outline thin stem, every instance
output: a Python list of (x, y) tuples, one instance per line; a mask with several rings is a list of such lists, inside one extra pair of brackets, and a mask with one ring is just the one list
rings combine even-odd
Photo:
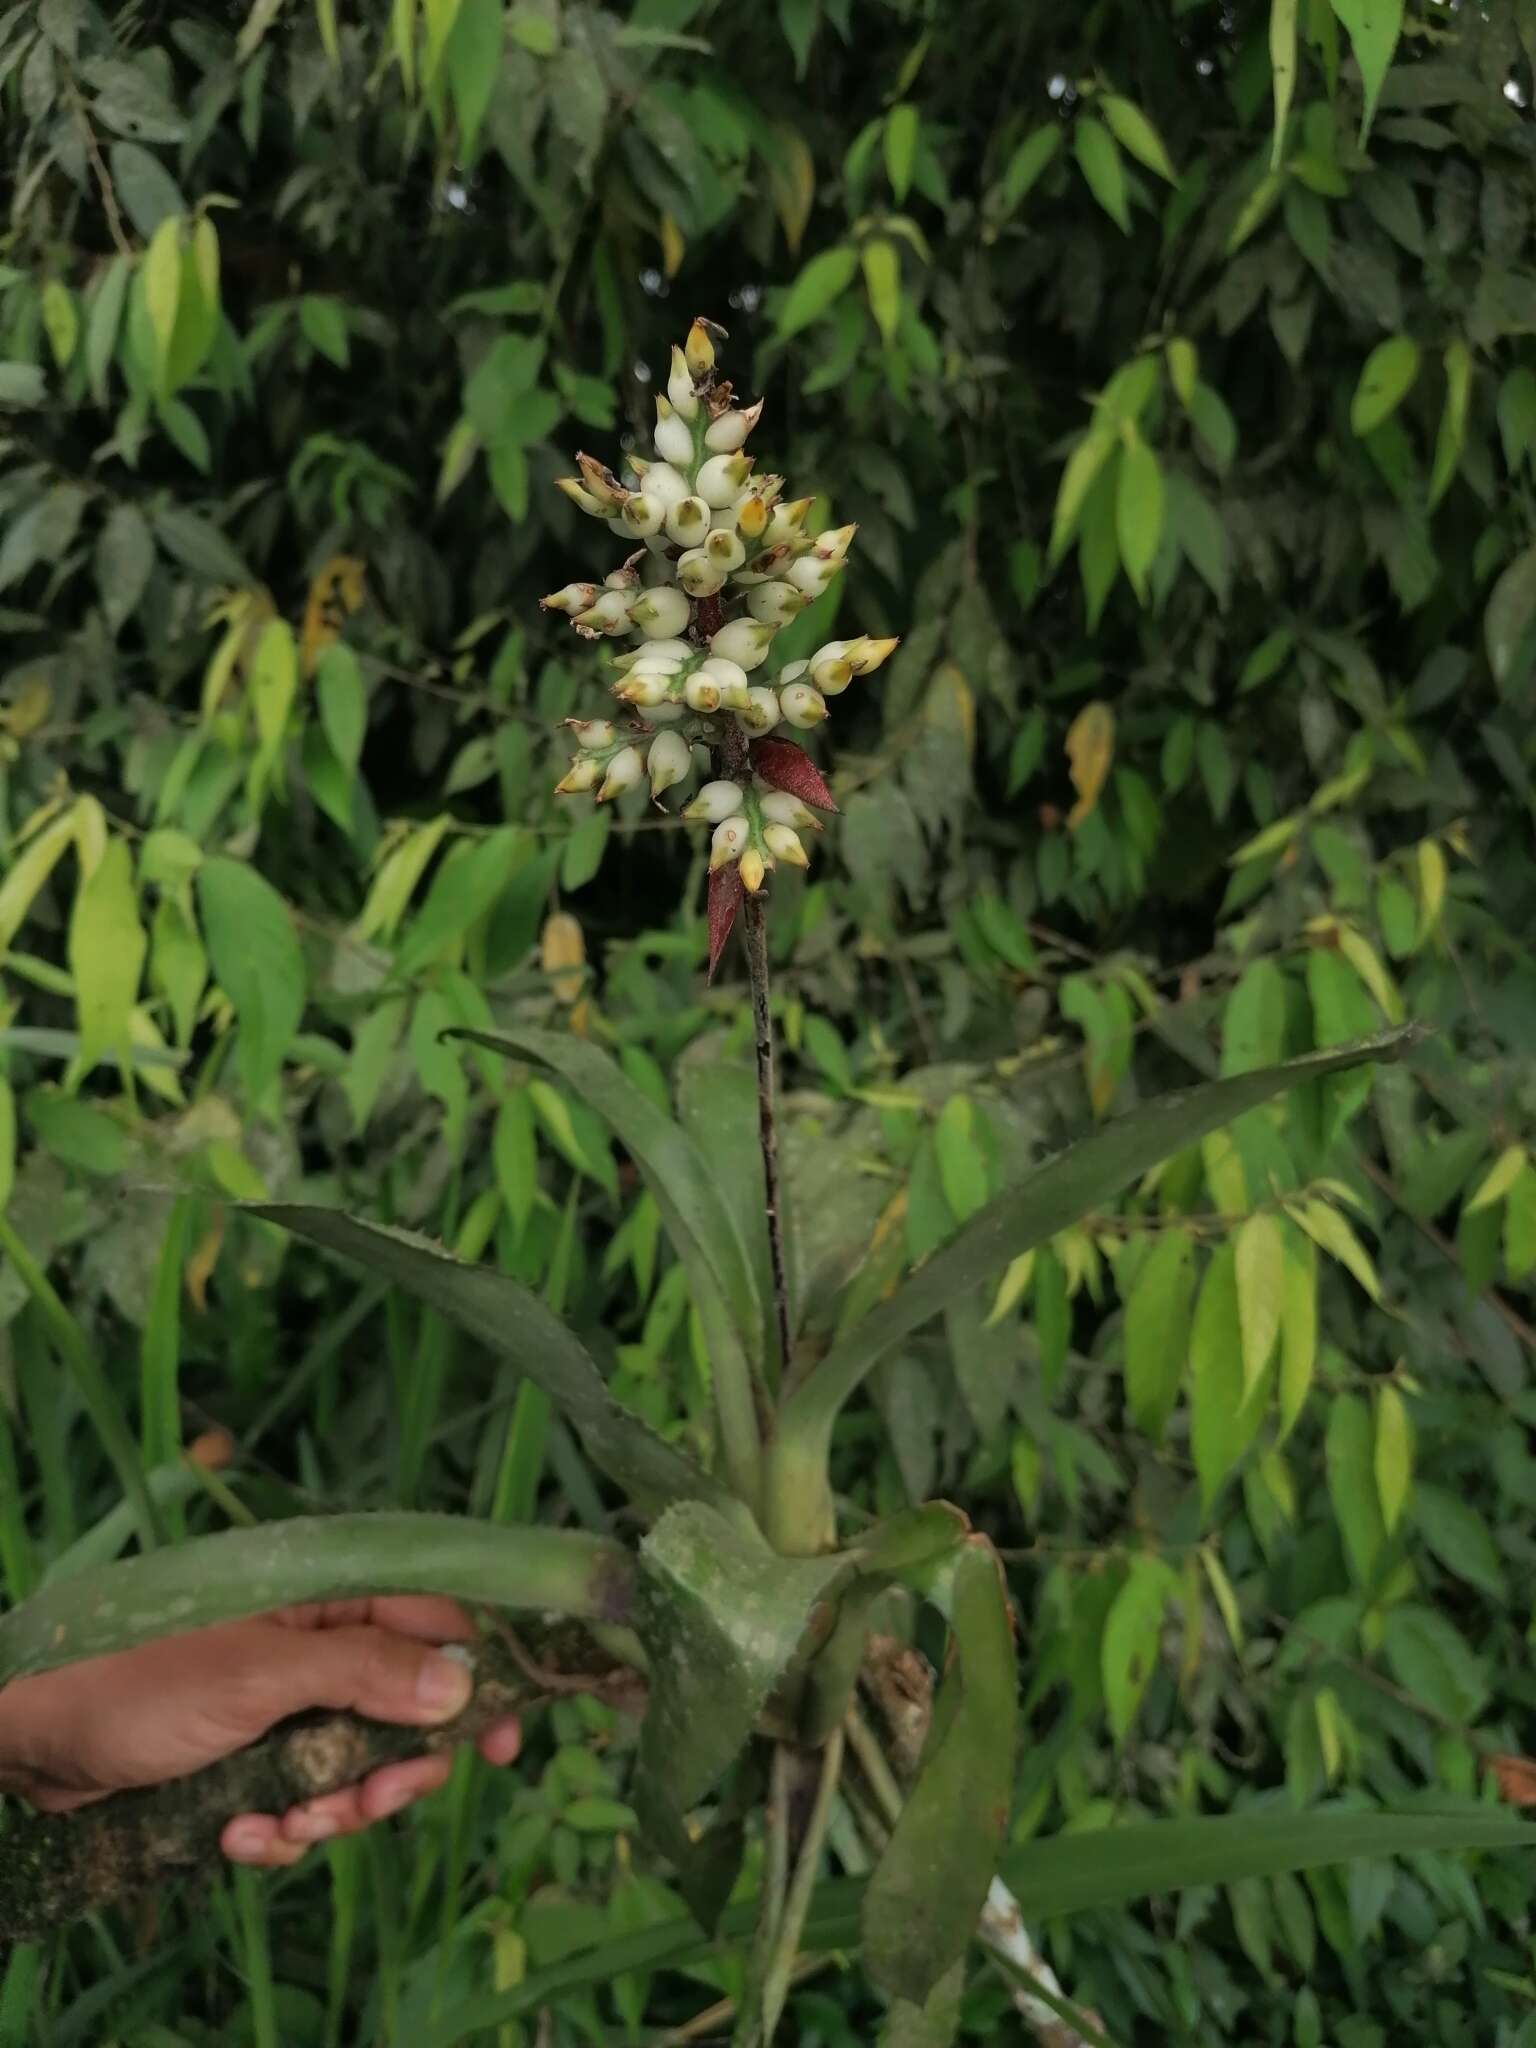
[(790, 1306), (784, 1240), (775, 1102), (774, 1052), (770, 997), (770, 975), (765, 906), (760, 895), (748, 892), (743, 901), (744, 934), (752, 1001), (757, 1074), (759, 1127), (774, 1299), (782, 1375), (787, 1383), (791, 1365)]
[(837, 1789), (843, 1754), (842, 1730), (835, 1730), (824, 1748), (815, 1800), (788, 1891), (773, 1952), (763, 1985), (761, 2035), (764, 2048), (770, 2048), (787, 1998), (800, 1941), (814, 1889)]
[(148, 1487), (135, 1443), (102, 1365), (80, 1327), (7, 1217), (0, 1213), (0, 1249), (32, 1299), (59, 1356), (73, 1378), (82, 1401), (134, 1513), (143, 1549), (151, 1552), (164, 1538), (164, 1522)]
[(764, 2005), (768, 1977), (782, 1925), (789, 1877), (789, 1830), (794, 1778), (792, 1749), (780, 1743), (773, 1750), (769, 1794), (765, 1812), (764, 1868), (753, 1954), (734, 2037), (748, 2048), (761, 2037), (757, 2030)]
[(904, 1803), (902, 1791), (878, 1738), (859, 1708), (855, 1705), (849, 1708), (844, 1724), (849, 1745), (862, 1770), (871, 1793), (889, 1825), (894, 1827), (901, 1814)]

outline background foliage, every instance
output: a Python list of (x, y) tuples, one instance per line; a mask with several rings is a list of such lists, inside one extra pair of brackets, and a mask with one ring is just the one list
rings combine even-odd
[[(750, 9), (698, 0), (211, 4), (42, 0), (0, 12), (9, 226), (0, 261), (0, 553), (6, 1227), (47, 1265), (106, 1374), (85, 1378), (12, 1258), (1, 1277), (0, 1565), (8, 1598), (133, 1538), (113, 1452), (189, 1525), (389, 1502), (605, 1526), (606, 1500), (560, 1423), (440, 1327), (223, 1206), (234, 1196), (332, 1200), (423, 1227), (535, 1284), (604, 1349), (620, 1393), (671, 1434), (703, 1446), (708, 1362), (654, 1208), (579, 1102), (438, 1035), (515, 1016), (615, 1045), (629, 1073), (720, 1142), (712, 1075), (749, 1052), (742, 986), (704, 987), (700, 844), (634, 796), (612, 815), (554, 801), (560, 716), (592, 705), (590, 665), (533, 606), (592, 541), (551, 480), (649, 417), (648, 372), (695, 311), (726, 322), (737, 385), (770, 401), (759, 441), (860, 524), (861, 563), (837, 626), (904, 634), (902, 653), (839, 712), (838, 821), (811, 873), (773, 882), (801, 1300), (857, 1269), (867, 1299), (1066, 1133), (1196, 1071), (1237, 1071), (1414, 1015), (1438, 1030), (1411, 1062), (1212, 1139), (896, 1359), (838, 1439), (849, 1516), (948, 1492), (1008, 1555), (1028, 1661), (1015, 1838), (1129, 1818), (1473, 1788), (1485, 1755), (1529, 1746), (1532, 1516), (1536, 822), (1536, 302), (1530, 5), (1383, 5), (796, 0)], [(518, 2041), (465, 2002), (673, 1906), (630, 1862), (629, 1725), (577, 1703), (557, 1709), (510, 1792), (469, 1763), (421, 1818), (293, 1876), (15, 1958), (0, 1996), (0, 2039), (150, 2042)], [(1520, 1874), (1429, 1859), (1204, 1892), (1046, 1930), (1055, 1967), (1116, 2039), (1532, 2044), (1532, 1960)], [(570, 1993), (538, 2038), (642, 2040), (740, 1982), (734, 1959)], [(824, 1974), (797, 1995), (799, 2039), (867, 2040), (877, 2021), (854, 1976)], [(969, 1993), (976, 2036), (1027, 2038), (996, 1976)], [(825, 639), (842, 586), (794, 631)]]

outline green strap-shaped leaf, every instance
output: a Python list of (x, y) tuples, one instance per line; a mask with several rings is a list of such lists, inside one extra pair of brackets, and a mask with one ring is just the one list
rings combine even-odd
[(467, 1029), (454, 1034), (509, 1057), (535, 1061), (555, 1071), (606, 1122), (633, 1157), (659, 1207), (669, 1233), (688, 1274), (708, 1344), (723, 1453), (736, 1488), (748, 1500), (756, 1497), (760, 1451), (751, 1370), (761, 1364), (764, 1320), (754, 1269), (731, 1208), (686, 1131), (638, 1090), (607, 1055), (571, 1036), (529, 1029), (500, 1033)]
[[(1413, 1854), (1536, 1850), (1536, 1829), (1510, 1815), (1482, 1808), (1390, 1813), (1329, 1810), (1248, 1812), (1188, 1821), (1154, 1821), (1027, 1844), (1005, 1854), (1001, 1870), (1027, 1922), (1116, 1907), (1194, 1886), (1220, 1885), (1366, 1859)], [(477, 1996), (445, 2011), (427, 2032), (420, 2048), (449, 2048), (588, 1985), (606, 1982), (627, 1971), (685, 1967), (718, 1956), (717, 1940), (701, 1936), (690, 1916), (681, 1915), (658, 1926), (607, 1942), (532, 1973), (508, 1992)], [(855, 1947), (863, 1880), (839, 1879), (817, 1887), (802, 1938), (802, 1951), (826, 1953)], [(723, 1914), (718, 1935), (733, 1940), (750, 1934), (756, 1902), (744, 1901)]]
[(629, 1614), (634, 1583), (633, 1558), (621, 1546), (591, 1534), (524, 1526), (513, 1528), (442, 1514), (389, 1512), (299, 1518), (204, 1537), (146, 1555), (87, 1569), (48, 1585), (0, 1619), (0, 1684), (86, 1658), (127, 1650), (150, 1640), (299, 1603), (382, 1593), (430, 1593), (506, 1607), (623, 1621)]
[(785, 1407), (778, 1438), (797, 1461), (823, 1455), (837, 1413), (875, 1365), (914, 1331), (1017, 1256), (1058, 1234), (1163, 1160), (1266, 1101), (1302, 1083), (1401, 1056), (1420, 1035), (1412, 1027), (1168, 1095), (1106, 1125), (997, 1197), (838, 1343)]
[(566, 1325), (524, 1287), (489, 1267), (464, 1265), (432, 1241), (409, 1232), (368, 1223), (331, 1209), (293, 1204), (247, 1204), (247, 1210), (375, 1271), (439, 1312), (536, 1383), (575, 1425), (593, 1461), (638, 1504), (654, 1512), (679, 1500), (710, 1501), (728, 1515), (741, 1512), (732, 1495), (613, 1399), (588, 1352)]
[(965, 1544), (954, 1561), (949, 1603), (954, 1642), (959, 1654), (941, 1688), (922, 1768), (866, 1893), (863, 1914), (865, 1956), (870, 1976), (889, 1995), (923, 2005), (935, 1987), (963, 1956), (977, 1924), (1005, 1839), (1012, 1796), (1017, 1703), (1017, 1669), (1012, 1630), (999, 1564), (989, 1545), (979, 1540)]

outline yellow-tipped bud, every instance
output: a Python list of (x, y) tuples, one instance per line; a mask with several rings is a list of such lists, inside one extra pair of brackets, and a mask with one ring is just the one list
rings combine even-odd
[(881, 638), (861, 637), (847, 644), (846, 655), (854, 675), (863, 676), (871, 673), (884, 664), (900, 644), (899, 636)]
[(697, 415), (698, 399), (694, 391), (693, 376), (682, 348), (674, 344), (671, 350), (670, 370), (667, 387), (667, 396), (674, 410), (685, 420), (691, 422)]
[(736, 531), (747, 541), (759, 539), (766, 531), (771, 515), (769, 506), (762, 496), (754, 494), (744, 498), (736, 508)]
[(711, 839), (710, 870), (714, 871), (739, 859), (747, 846), (750, 830), (746, 817), (739, 812), (726, 816), (715, 828)]
[(716, 352), (710, 330), (711, 324), (696, 318), (689, 331), (683, 353), (686, 366), (695, 381), (702, 381), (713, 371), (716, 361)]
[(702, 821), (717, 825), (742, 813), (744, 798), (740, 785), (732, 781), (721, 779), (705, 784), (694, 799), (685, 807), (681, 815), (689, 820)]
[(769, 863), (757, 848), (749, 846), (740, 857), (740, 869), (743, 885), (750, 893), (756, 893), (761, 889)]
[(598, 594), (597, 586), (591, 583), (571, 582), (540, 600), (541, 608), (572, 615), (587, 609), (595, 602)]
[(644, 773), (644, 766), (639, 752), (634, 746), (626, 746), (613, 756), (608, 765), (607, 774), (597, 793), (597, 801), (602, 802), (609, 801), (624, 791), (638, 785)]
[(607, 516), (610, 508), (600, 499), (586, 489), (578, 478), (564, 477), (556, 480), (556, 486), (582, 511), (590, 516)]
[(764, 830), (764, 842), (768, 850), (776, 859), (786, 861), (793, 866), (804, 868), (809, 866), (809, 859), (805, 849), (795, 830), (786, 824), (770, 823)]
[(566, 774), (555, 786), (555, 793), (563, 795), (587, 792), (594, 787), (601, 771), (600, 763), (587, 756), (577, 755), (572, 757), (570, 766)]
[(825, 562), (841, 562), (846, 556), (857, 531), (857, 524), (850, 524), (822, 533), (813, 543), (815, 556)]
[(780, 704), (783, 717), (798, 729), (809, 730), (825, 720), (828, 715), (827, 705), (818, 689), (803, 683), (792, 683), (780, 691)]

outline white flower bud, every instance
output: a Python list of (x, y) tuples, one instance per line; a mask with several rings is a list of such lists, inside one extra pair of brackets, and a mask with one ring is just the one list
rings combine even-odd
[(647, 722), (656, 725), (672, 724), (682, 720), (686, 713), (687, 705), (674, 699), (664, 703), (647, 708), (646, 714)]
[(588, 756), (576, 755), (571, 758), (570, 766), (566, 774), (555, 786), (555, 794), (583, 793), (591, 789), (597, 781), (601, 770), (601, 765)]
[(751, 460), (738, 453), (713, 456), (702, 465), (698, 473), (695, 489), (709, 506), (722, 508), (732, 504), (743, 490), (751, 471)]
[(727, 817), (715, 827), (711, 842), (710, 868), (712, 872), (739, 859), (747, 847), (749, 836), (749, 825), (744, 815), (736, 814)]
[(624, 664), (634, 674), (652, 674), (671, 677), (681, 673), (684, 660), (670, 653), (651, 654), (648, 642), (635, 651), (633, 657)]
[[(654, 437), (658, 456), (671, 465), (686, 465), (692, 462), (694, 452), (692, 431), (684, 419), (669, 409), (667, 416), (658, 419)], [(658, 399), (658, 406), (666, 402)]]
[(604, 720), (568, 721), (569, 728), (582, 748), (593, 750), (599, 750), (612, 745), (616, 737), (616, 729), (611, 721)]
[(735, 530), (716, 526), (707, 536), (703, 545), (708, 559), (724, 574), (740, 567), (745, 558), (745, 546)]
[(679, 585), (691, 597), (697, 599), (713, 595), (720, 590), (725, 580), (725, 570), (716, 564), (704, 547), (694, 547), (684, 552), (676, 565)]
[(681, 665), (697, 652), (685, 641), (679, 638), (659, 638), (649, 640), (647, 644), (625, 657), (620, 657), (621, 661), (651, 664), (669, 661)]
[(632, 530), (625, 522), (621, 511), (617, 516), (605, 517), (603, 522), (608, 530), (624, 541), (628, 541), (634, 538)]
[(671, 678), (665, 675), (636, 670), (631, 672), (614, 690), (614, 694), (619, 700), (647, 710), (668, 700), (671, 695)]
[(859, 676), (870, 674), (883, 665), (899, 644), (899, 635), (880, 639), (861, 635), (857, 640), (847, 643), (845, 652), (853, 674)]
[(647, 467), (644, 476), (644, 494), (656, 500), (666, 510), (690, 494), (690, 487), (685, 477), (668, 464), (658, 462)]
[(780, 701), (775, 692), (765, 686), (756, 686), (749, 689), (746, 703), (735, 711), (738, 722), (750, 735), (761, 736), (769, 732), (780, 722)]
[(736, 663), (744, 670), (750, 671), (760, 666), (767, 655), (774, 636), (774, 629), (759, 622), (746, 619), (737, 619), (729, 622), (710, 638), (711, 653)]
[(689, 601), (682, 591), (669, 585), (646, 590), (632, 607), (631, 618), (647, 638), (671, 638), (686, 628), (690, 613)]
[(714, 453), (733, 453), (740, 450), (761, 416), (764, 401), (760, 399), (753, 407), (742, 410), (729, 410), (721, 414), (710, 423), (705, 434), (705, 446)]
[(653, 798), (658, 797), (668, 788), (685, 778), (691, 771), (692, 759), (689, 745), (679, 733), (668, 731), (657, 735), (650, 745), (647, 762)]
[(667, 388), (667, 397), (675, 412), (684, 420), (690, 422), (697, 416), (698, 399), (695, 393), (693, 376), (681, 347), (674, 345), (671, 351), (671, 362)]
[(702, 665), (700, 673), (712, 680), (719, 688), (722, 702), (730, 708), (739, 708), (745, 701), (749, 686), (745, 668), (738, 662), (713, 653)]
[(853, 676), (852, 666), (845, 657), (834, 660), (814, 660), (811, 666), (811, 680), (824, 696), (834, 696), (842, 693), (848, 688)]
[(630, 560), (607, 574), (604, 579), (604, 588), (625, 591), (638, 591), (641, 585), (641, 578), (638, 570)]
[(740, 858), (740, 871), (743, 884), (748, 891), (755, 894), (760, 890), (767, 870), (773, 863), (755, 847), (749, 846)]
[(786, 572), (786, 580), (809, 600), (819, 597), (842, 570), (842, 564), (824, 561), (811, 553), (791, 563)]
[(606, 516), (609, 508), (604, 501), (586, 490), (578, 478), (567, 478), (556, 479), (556, 486), (582, 511), (590, 516)]
[(763, 836), (767, 849), (776, 859), (786, 861), (794, 866), (803, 868), (809, 865), (808, 855), (797, 833), (788, 824), (772, 823), (766, 826)]
[(786, 581), (768, 580), (750, 590), (748, 609), (757, 621), (773, 627), (780, 627), (790, 622), (809, 601), (804, 593)]
[(814, 499), (807, 497), (775, 507), (764, 534), (764, 544), (770, 546), (799, 538)]
[(590, 582), (571, 582), (541, 600), (541, 608), (571, 614), (586, 610), (594, 603), (598, 595), (598, 587)]
[(649, 493), (641, 491), (628, 499), (619, 518), (625, 534), (640, 538), (648, 538), (661, 530), (664, 517), (664, 509), (659, 500)]
[(809, 670), (810, 664), (805, 660), (798, 660), (785, 665), (776, 678), (777, 684), (781, 686), (803, 679)]
[(608, 765), (606, 778), (597, 793), (597, 800), (601, 802), (611, 800), (623, 791), (638, 785), (644, 772), (640, 752), (633, 746), (626, 746), (613, 756)]
[(824, 827), (811, 809), (789, 792), (780, 790), (769, 790), (761, 793), (758, 800), (761, 813), (770, 826), (774, 825), (821, 831)]
[(780, 692), (780, 704), (784, 718), (798, 729), (810, 729), (822, 722), (828, 715), (827, 706), (820, 692), (812, 686), (802, 683), (792, 683)]
[(702, 715), (711, 714), (720, 708), (722, 696), (720, 686), (701, 670), (688, 676), (683, 684), (684, 698), (689, 708)]
[(820, 559), (827, 562), (843, 562), (857, 532), (857, 524), (849, 524), (820, 534), (814, 541), (814, 553)]
[(696, 495), (687, 495), (668, 508), (665, 520), (666, 531), (670, 539), (679, 546), (689, 548), (701, 544), (709, 529), (709, 510), (703, 499)]
[(717, 824), (740, 813), (743, 809), (744, 799), (741, 786), (733, 781), (721, 779), (703, 785), (693, 800), (684, 808), (682, 815), (688, 819)]
[(631, 630), (631, 605), (633, 600), (629, 592), (604, 589), (591, 606), (575, 616), (574, 623), (590, 632), (612, 635), (625, 634)]

